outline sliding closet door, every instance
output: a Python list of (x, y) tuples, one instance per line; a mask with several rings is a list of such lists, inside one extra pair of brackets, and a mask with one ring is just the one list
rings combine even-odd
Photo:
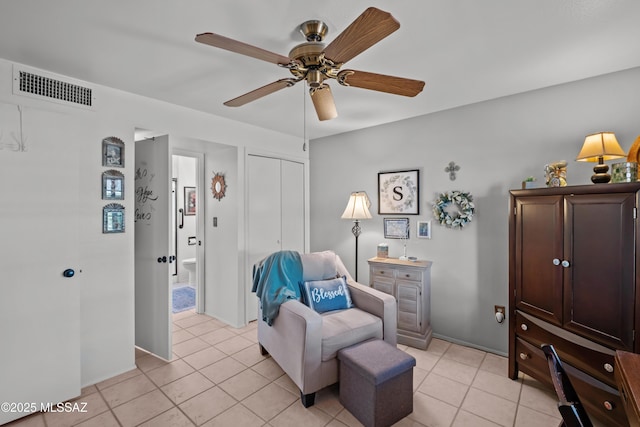
[(292, 250), (303, 252), (305, 247), (304, 176), (304, 165), (301, 163), (263, 156), (247, 155), (247, 181), (248, 185), (247, 198), (248, 234), (248, 263), (249, 277), (246, 298), (246, 322), (257, 319), (258, 299), (251, 291), (252, 281), (251, 273), (253, 265), (272, 253), (282, 250)]
[(303, 253), (305, 246), (304, 234), (305, 224), (304, 195), (304, 164), (291, 161), (281, 160), (281, 208), (282, 212), (281, 221), (281, 249), (292, 250)]

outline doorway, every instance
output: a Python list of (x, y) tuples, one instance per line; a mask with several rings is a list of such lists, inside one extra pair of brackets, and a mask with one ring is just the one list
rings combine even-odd
[(171, 270), (172, 296), (172, 313), (177, 313), (195, 308), (198, 297), (197, 262), (197, 244), (198, 240), (197, 219), (197, 190), (198, 186), (197, 175), (197, 158), (183, 155), (172, 154), (172, 218), (171, 243), (172, 255), (176, 258)]
[[(204, 154), (174, 148), (172, 140), (168, 135), (150, 136), (144, 135), (141, 140), (136, 131), (135, 158), (136, 167), (135, 186), (136, 199), (135, 216), (135, 345), (169, 361), (172, 357), (172, 334), (173, 294), (172, 289), (174, 271), (188, 283), (189, 277), (187, 269), (180, 275), (182, 263), (189, 251), (180, 250), (180, 234), (176, 239), (173, 225), (179, 221), (174, 215), (182, 207), (185, 218), (194, 217), (194, 226), (187, 237), (187, 246), (194, 246), (195, 272), (192, 277), (197, 313), (204, 310), (203, 295), (204, 283), (204, 250), (203, 241), (204, 225), (203, 218), (204, 210), (200, 203), (203, 179)], [(173, 180), (173, 155), (188, 157), (195, 163), (193, 177), (183, 176), (181, 186), (179, 177)]]

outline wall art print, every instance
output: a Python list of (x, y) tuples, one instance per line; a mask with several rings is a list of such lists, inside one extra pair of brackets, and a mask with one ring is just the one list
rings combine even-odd
[(107, 137), (102, 140), (102, 166), (109, 167), (117, 167), (124, 168), (125, 152), (125, 146), (124, 142), (120, 139), (116, 137)]
[(415, 170), (408, 170), (378, 173), (378, 198), (379, 204), (378, 209), (378, 213), (382, 215), (394, 214), (411, 215), (419, 215), (419, 170)]
[(124, 176), (121, 172), (114, 170), (109, 170), (102, 173), (102, 200), (124, 200)]

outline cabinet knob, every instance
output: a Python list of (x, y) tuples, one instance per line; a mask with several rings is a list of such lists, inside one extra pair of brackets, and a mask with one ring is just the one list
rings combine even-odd
[(560, 259), (556, 258), (554, 258), (552, 262), (553, 262), (553, 264), (557, 266), (560, 265), (561, 262)]
[(614, 371), (614, 367), (610, 364), (609, 363), (605, 363), (604, 366), (605, 371), (612, 373)]
[(385, 271), (380, 271), (379, 274), (383, 275), (384, 273), (385, 275)]
[(527, 331), (528, 330), (528, 326), (526, 324), (522, 323), (521, 325), (521, 329), (524, 331)]
[(520, 353), (519, 357), (523, 360), (527, 360), (529, 357), (529, 355), (525, 353)]
[(612, 402), (608, 401), (604, 401), (603, 404), (603, 406), (609, 411), (613, 411), (611, 410), (615, 409), (615, 404)]
[(564, 259), (561, 263), (562, 267), (566, 268), (570, 266), (570, 265), (569, 261), (565, 260)]

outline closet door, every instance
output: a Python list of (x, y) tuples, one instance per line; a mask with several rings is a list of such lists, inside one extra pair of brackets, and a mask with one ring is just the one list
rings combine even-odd
[[(4, 139), (0, 141), (0, 168), (3, 178), (0, 182), (0, 262), (2, 274), (2, 294), (0, 301), (0, 403), (7, 402), (11, 405), (0, 410), (0, 425), (33, 412), (47, 409), (46, 405), (74, 398), (80, 394), (80, 287), (82, 275), (79, 263), (79, 223), (81, 210), (79, 204), (79, 146), (87, 143), (86, 134), (67, 115), (22, 107), (22, 118), (17, 106), (0, 103), (0, 129), (4, 129)], [(25, 146), (20, 145), (21, 136)]]
[(281, 249), (297, 251), (303, 253), (305, 248), (304, 229), (305, 229), (304, 188), (304, 164), (291, 161), (281, 160), (281, 200), (282, 220), (281, 218), (282, 229), (281, 233), (282, 241)]
[(250, 155), (247, 158), (247, 181), (248, 185), (247, 196), (248, 242), (248, 287), (246, 299), (246, 321), (257, 319), (258, 299), (251, 291), (252, 283), (252, 268), (254, 264), (270, 254), (281, 249), (281, 210), (280, 159)]
[(282, 250), (293, 250), (303, 253), (305, 248), (305, 221), (304, 164), (280, 159), (253, 155), (247, 155), (247, 180), (248, 186), (247, 197), (248, 237), (248, 267), (249, 277), (246, 298), (246, 321), (257, 319), (258, 299), (251, 291), (252, 283), (252, 269), (253, 265), (272, 253)]

